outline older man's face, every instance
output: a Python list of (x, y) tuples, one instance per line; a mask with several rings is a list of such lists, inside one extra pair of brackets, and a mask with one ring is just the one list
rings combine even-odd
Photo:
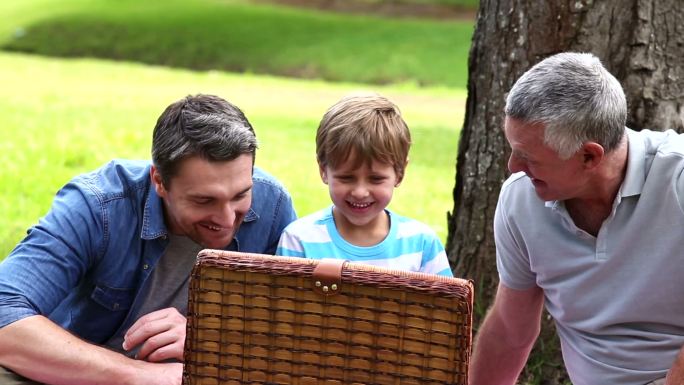
[(561, 159), (556, 152), (545, 144), (543, 139), (545, 127), (541, 124), (531, 124), (512, 118), (506, 117), (504, 127), (505, 136), (511, 147), (511, 153), (508, 163), (508, 167), (511, 173), (524, 172), (530, 179), (535, 189), (536, 194), (543, 200), (547, 201), (556, 200), (565, 200), (579, 197), (583, 192), (587, 178), (584, 167), (582, 154), (578, 152), (566, 160)]

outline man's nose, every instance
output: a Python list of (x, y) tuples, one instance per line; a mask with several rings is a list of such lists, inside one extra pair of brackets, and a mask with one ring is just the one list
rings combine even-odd
[(236, 217), (236, 213), (235, 208), (232, 204), (228, 203), (224, 203), (217, 214), (217, 221), (221, 226), (226, 227), (230, 227), (234, 222)]
[(512, 153), (509, 157), (508, 162), (508, 168), (511, 173), (514, 173), (522, 171), (526, 171), (526, 165), (524, 161), (518, 157), (513, 154)]

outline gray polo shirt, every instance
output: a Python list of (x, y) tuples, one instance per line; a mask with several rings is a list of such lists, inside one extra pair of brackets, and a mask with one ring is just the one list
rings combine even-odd
[(602, 384), (641, 385), (664, 376), (684, 343), (684, 212), (684, 137), (670, 131), (665, 133), (644, 131), (638, 133), (628, 129), (629, 146), (626, 176), (615, 199), (611, 215), (606, 219), (595, 237), (576, 227), (561, 201), (544, 202), (538, 198), (531, 182), (523, 173), (514, 174), (504, 183), (500, 195), (494, 222), (498, 270), (502, 284), (512, 289), (527, 289), (536, 285), (543, 289), (546, 308), (555, 320), (561, 341), (565, 364), (574, 385)]

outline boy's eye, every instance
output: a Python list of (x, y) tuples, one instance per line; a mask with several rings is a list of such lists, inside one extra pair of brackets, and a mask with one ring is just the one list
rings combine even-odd
[(381, 183), (385, 181), (386, 179), (386, 177), (382, 176), (373, 176), (370, 178), (371, 182), (376, 183)]
[(193, 199), (193, 201), (195, 204), (201, 205), (205, 205), (211, 203), (211, 198), (197, 198)]

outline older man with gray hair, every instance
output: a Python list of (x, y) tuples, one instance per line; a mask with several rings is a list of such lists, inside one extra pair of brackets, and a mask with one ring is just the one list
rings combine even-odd
[(273, 177), (253, 165), (258, 143), (251, 124), (237, 107), (215, 95), (197, 95), (184, 98), (170, 105), (159, 118), (153, 133), (152, 161), (115, 160), (93, 172), (76, 177), (58, 192), (51, 209), (0, 265), (0, 384), (100, 384), (181, 385), (189, 277), (197, 252), (203, 248), (274, 254), (282, 229), (295, 218), (290, 195)]
[(494, 221), (497, 260), (500, 282), (495, 300), (478, 333), (471, 368), (471, 385), (514, 384), (539, 333), (541, 315), (544, 305), (555, 321), (567, 370), (574, 385), (638, 385), (659, 383), (681, 384), (680, 363), (673, 364), (684, 343), (684, 264), (678, 259), (684, 255), (684, 237), (679, 233), (684, 227), (684, 138), (674, 132), (633, 131), (625, 127), (627, 109), (624, 93), (619, 83), (592, 54), (562, 53), (547, 58), (530, 69), (515, 83), (507, 98), (504, 133), (512, 149), (508, 165), (512, 174), (502, 187)]

